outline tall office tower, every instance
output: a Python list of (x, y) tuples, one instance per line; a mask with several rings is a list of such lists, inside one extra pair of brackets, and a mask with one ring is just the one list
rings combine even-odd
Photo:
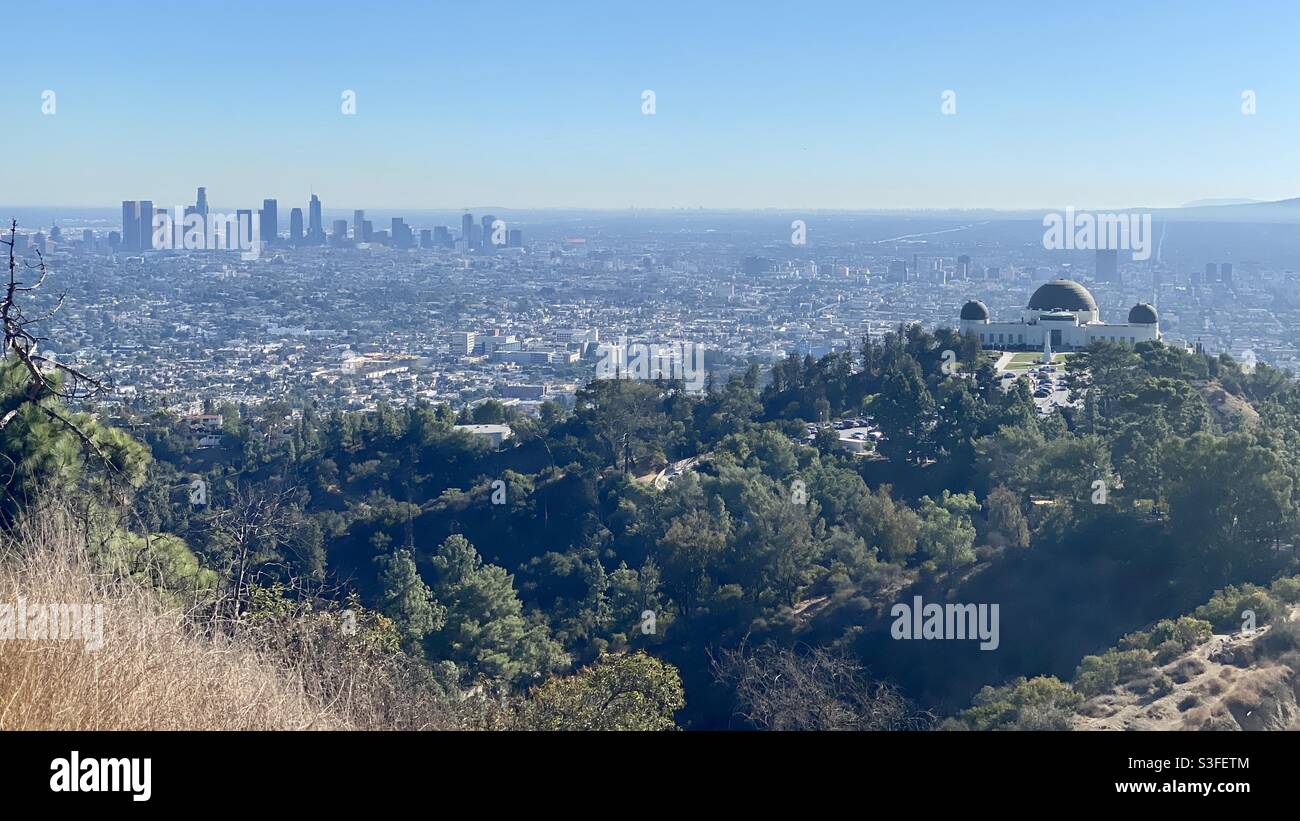
[[(198, 227), (206, 240), (209, 229), (208, 224), (209, 208), (205, 187), (198, 187), (196, 193), (196, 201), (193, 206), (185, 207), (185, 215), (194, 214), (198, 215)], [(179, 237), (183, 240), (183, 225)], [(183, 243), (178, 243), (176, 247), (183, 247)]]
[(914, 252), (912, 262), (912, 273), (914, 277), (919, 277), (920, 273), (919, 262), (919, 254), (915, 253)]
[(431, 229), (421, 229), (419, 235), (419, 244), (421, 249), (429, 249), (434, 247)]
[(1118, 249), (1097, 249), (1096, 254), (1096, 279), (1100, 282), (1113, 282), (1118, 281)]
[(303, 213), (301, 208), (292, 208), (290, 218), (290, 240), (291, 244), (296, 245), (302, 244), (304, 239), (303, 230)]
[[(496, 246), (493, 229), (493, 225), (496, 219), (494, 215), (489, 214), (481, 217), (481, 227), (482, 245), (485, 250), (495, 250)], [(504, 236), (501, 243), (504, 244)]]
[(153, 227), (154, 209), (152, 200), (142, 200), (139, 204), (138, 216), (140, 225), (139, 229), (140, 249), (148, 250), (153, 248)]
[(363, 241), (367, 242), (371, 242), (373, 234), (373, 225), (371, 220), (364, 220), (362, 225), (363, 235)]
[(467, 245), (467, 251), (477, 250), (481, 250), (482, 243), (483, 239), (481, 227), (477, 224), (470, 225), (470, 233)]
[(450, 231), (447, 226), (436, 226), (434, 229), (434, 239), (436, 244), (441, 247), (451, 246), (454, 242), (451, 238)]
[(338, 219), (333, 221), (332, 228), (332, 236), (329, 244), (335, 247), (346, 247), (348, 244), (348, 222), (344, 219)]
[(206, 222), (199, 214), (197, 204), (184, 207), (182, 219), (179, 224), (173, 226), (173, 242), (175, 248), (185, 248), (185, 236), (187, 229), (187, 224), (195, 225), (206, 236)]
[(474, 225), (472, 214), (467, 213), (462, 216), (462, 236), (465, 246), (465, 251), (468, 252), (472, 249), (472, 236)]
[(964, 280), (969, 278), (970, 272), (971, 259), (969, 255), (963, 255), (958, 256), (957, 263), (957, 271), (960, 278)]
[(356, 209), (353, 215), (353, 241), (358, 242), (367, 241), (364, 229), (365, 219), (363, 209)]
[(903, 260), (892, 260), (888, 266), (888, 276), (891, 281), (906, 281), (906, 262)]
[(247, 246), (251, 247), (253, 226), (253, 209), (238, 209), (236, 213), (237, 225), (236, 229), (238, 233), (234, 236), (226, 236), (226, 248), (242, 247)]
[(95, 245), (95, 237), (92, 229), (86, 228), (88, 229), (83, 229), (82, 240), (84, 249), (88, 251), (93, 250)]
[(1211, 262), (1205, 264), (1205, 282), (1208, 283), (1215, 281), (1217, 278), (1217, 269), (1218, 267), (1215, 263)]
[(122, 201), (122, 217), (121, 250), (126, 251), (138, 250), (140, 246), (139, 222), (139, 201)]
[(265, 243), (274, 244), (278, 238), (278, 203), (276, 199), (264, 199), (263, 206), (259, 216), (259, 224), (260, 240)]
[(1220, 266), (1220, 274), (1223, 282), (1231, 284), (1233, 281), (1233, 264), (1224, 262)]
[(309, 209), (309, 224), (307, 240), (309, 244), (324, 244), (325, 238), (322, 219), (321, 207), (321, 202), (316, 194), (312, 194)]
[(521, 229), (509, 229), (507, 247), (517, 248), (522, 247), (522, 236)]
[(397, 217), (391, 218), (391, 233), (392, 243), (395, 248), (406, 249), (413, 247), (414, 243), (413, 237), (413, 233), (410, 227), (406, 225), (403, 218)]

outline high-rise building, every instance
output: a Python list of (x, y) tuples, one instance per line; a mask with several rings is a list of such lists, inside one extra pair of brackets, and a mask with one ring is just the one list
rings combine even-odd
[(1220, 266), (1220, 277), (1223, 282), (1231, 284), (1233, 281), (1233, 264), (1224, 262)]
[(432, 232), (430, 229), (421, 229), (419, 235), (419, 244), (421, 249), (429, 249), (434, 247)]
[(971, 268), (971, 259), (969, 255), (962, 254), (957, 259), (957, 274), (962, 279), (969, 279)]
[(126, 251), (138, 250), (141, 246), (140, 241), (140, 229), (139, 202), (128, 200), (122, 202), (122, 217), (121, 250)]
[(1118, 281), (1118, 249), (1097, 249), (1096, 254), (1096, 279), (1100, 282), (1113, 282)]
[(335, 219), (332, 224), (332, 235), (330, 239), (330, 244), (335, 247), (347, 247), (348, 243), (348, 223), (346, 219)]
[(465, 246), (465, 251), (469, 252), (473, 246), (472, 237), (474, 225), (472, 214), (467, 213), (462, 216), (462, 236)]
[(317, 195), (312, 194), (309, 206), (309, 223), (307, 239), (308, 244), (324, 244), (326, 239), (324, 232), (322, 217), (322, 205)]
[[(166, 241), (163, 229), (169, 224), (167, 208), (158, 208), (154, 210), (154, 217), (151, 224), (150, 235), (148, 242), (151, 247), (165, 247)], [(154, 229), (154, 225), (158, 226), (158, 233), (157, 242), (155, 242)], [(173, 245), (173, 247), (181, 247), (179, 246)]]
[[(199, 214), (198, 205), (190, 205), (183, 208), (182, 230), (186, 223), (197, 224), (201, 229), (206, 230), (206, 226)], [(190, 219), (192, 217), (198, 218), (198, 223)], [(178, 247), (182, 243), (178, 243)], [(178, 237), (181, 235), (178, 232)]]
[(301, 208), (292, 208), (290, 218), (290, 243), (294, 245), (298, 245), (302, 244), (304, 239), (303, 228), (303, 213)]
[(259, 216), (259, 224), (260, 240), (265, 243), (274, 244), (278, 238), (278, 203), (276, 199), (264, 199), (263, 206)]
[(139, 220), (139, 226), (140, 250), (153, 249), (153, 225), (154, 209), (152, 200), (142, 200), (139, 204), (138, 216)]
[(1217, 278), (1217, 270), (1218, 266), (1214, 262), (1210, 262), (1205, 264), (1205, 282), (1208, 283), (1215, 281)]
[(373, 231), (373, 225), (371, 220), (364, 220), (362, 225), (363, 237), (363, 241), (368, 243), (372, 241)]
[[(205, 238), (208, 236), (208, 225), (209, 207), (205, 187), (198, 187), (196, 193), (196, 201), (194, 206), (185, 208), (185, 215), (193, 213), (198, 215), (198, 228)], [(182, 247), (184, 242), (178, 242), (176, 247)], [(183, 241), (183, 226), (181, 237)]]
[(364, 210), (356, 209), (353, 215), (353, 238), (354, 242), (358, 242), (367, 241), (367, 239), (364, 228), (365, 223)]
[(441, 247), (448, 247), (454, 244), (451, 237), (449, 228), (446, 226), (436, 226), (434, 229), (434, 240), (437, 245)]
[(508, 236), (507, 247), (516, 248), (522, 247), (522, 234), (520, 229), (509, 229)]
[[(235, 235), (226, 237), (226, 248), (251, 247), (254, 214), (252, 209), (237, 209), (236, 214), (237, 223), (234, 227)], [(260, 231), (260, 224), (258, 230)]]
[(412, 229), (406, 225), (403, 218), (397, 217), (391, 218), (391, 234), (393, 247), (404, 249), (410, 248), (414, 245)]

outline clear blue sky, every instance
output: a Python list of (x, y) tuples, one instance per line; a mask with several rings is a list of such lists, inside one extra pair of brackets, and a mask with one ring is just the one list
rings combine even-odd
[[(250, 206), (275, 196), (286, 210), (315, 188), (328, 208), (587, 207), (851, 208), (1168, 206), (1206, 197), (1282, 198), (1300, 195), (1300, 2), (770, 2), (388, 2), (54, 3), (8, 0), (4, 14), (8, 50), (0, 93), (0, 203), (20, 205), (112, 205), (125, 198), (151, 198), (161, 206), (190, 202), (201, 183), (216, 206)], [(357, 92), (357, 115), (340, 114), (342, 90)], [(641, 115), (642, 89), (656, 91), (657, 114)], [(1245, 88), (1257, 92), (1257, 115), (1240, 113)], [(942, 115), (940, 94), (956, 91), (957, 115)], [(41, 93), (56, 92), (57, 114), (41, 114)]]

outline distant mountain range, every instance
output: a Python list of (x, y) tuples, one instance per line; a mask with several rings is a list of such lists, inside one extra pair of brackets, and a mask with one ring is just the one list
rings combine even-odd
[(1259, 203), (1261, 200), (1237, 198), (1220, 198), (1216, 199), (1202, 199), (1184, 203), (1180, 207), (1185, 208), (1210, 206), (1238, 205)]
[[(1215, 199), (1197, 200), (1178, 207), (1167, 208), (1130, 207), (1126, 208), (1074, 206), (1076, 213), (1151, 213), (1154, 219), (1175, 222), (1282, 223), (1300, 223), (1300, 197), (1274, 201)], [(977, 209), (964, 210), (950, 209), (891, 211), (867, 211), (863, 213), (902, 217), (967, 220), (1042, 220), (1045, 214), (1064, 212), (1064, 205), (1056, 208), (1007, 210)]]
[(1154, 217), (1171, 220), (1192, 221), (1269, 223), (1300, 223), (1300, 197), (1274, 201), (1229, 201), (1203, 200), (1174, 209), (1150, 209)]

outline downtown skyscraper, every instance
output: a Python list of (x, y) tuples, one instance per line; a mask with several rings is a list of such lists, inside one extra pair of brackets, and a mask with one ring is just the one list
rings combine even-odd
[(278, 203), (276, 199), (264, 199), (262, 208), (259, 214), (259, 223), (260, 241), (273, 244), (278, 240)]
[(325, 245), (326, 238), (323, 226), (321, 202), (316, 194), (312, 194), (309, 209), (309, 223), (306, 244)]

